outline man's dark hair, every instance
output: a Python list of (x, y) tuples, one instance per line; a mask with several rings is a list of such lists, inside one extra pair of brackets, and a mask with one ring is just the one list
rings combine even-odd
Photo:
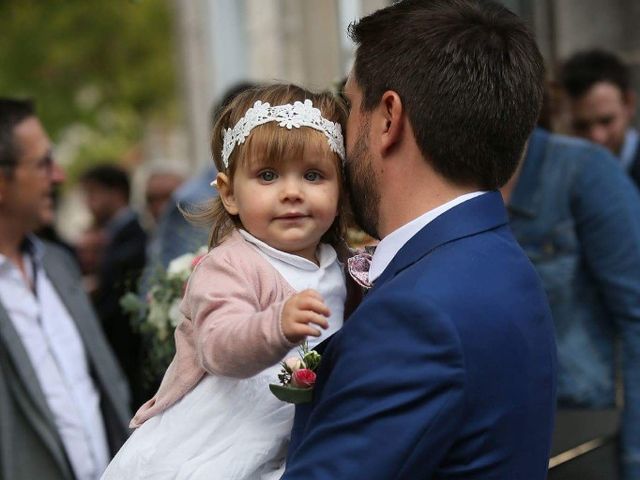
[(624, 95), (631, 87), (630, 70), (618, 56), (611, 52), (599, 49), (593, 49), (576, 53), (569, 58), (560, 69), (559, 81), (569, 96), (575, 99), (581, 97), (595, 84), (601, 82), (609, 82), (619, 88)]
[(128, 202), (130, 195), (130, 184), (129, 177), (126, 171), (120, 167), (110, 164), (103, 164), (91, 168), (84, 172), (80, 178), (81, 183), (95, 184), (103, 187), (109, 190), (113, 190), (118, 191), (124, 195)]
[(212, 106), (211, 113), (211, 126), (213, 127), (217, 121), (218, 117), (227, 105), (237, 96), (245, 91), (258, 87), (259, 84), (246, 81), (242, 81), (233, 85), (226, 90), (218, 101)]
[(542, 99), (544, 70), (543, 61), (532, 34), (523, 22), (505, 7), (491, 1), (475, 0), (405, 0), (378, 11), (350, 26), (349, 34), (358, 46), (354, 68), (355, 80), (363, 92), (363, 112), (372, 111), (385, 91), (392, 90), (400, 96), (414, 132), (419, 149), (437, 172), (455, 183), (476, 185), (484, 189), (494, 189), (503, 185), (513, 174), (538, 115)]
[(35, 109), (32, 101), (0, 97), (0, 168), (8, 174), (12, 171), (18, 161), (20, 154), (14, 140), (14, 130), (16, 126), (28, 118), (35, 116)]

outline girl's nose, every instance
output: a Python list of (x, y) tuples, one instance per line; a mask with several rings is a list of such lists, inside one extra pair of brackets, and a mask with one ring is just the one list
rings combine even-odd
[(286, 178), (282, 184), (281, 196), (283, 201), (294, 201), (301, 200), (303, 195), (301, 182), (297, 179), (291, 178)]

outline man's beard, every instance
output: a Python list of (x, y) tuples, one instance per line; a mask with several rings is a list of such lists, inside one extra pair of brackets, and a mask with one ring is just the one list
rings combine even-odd
[(369, 152), (365, 133), (369, 128), (364, 128), (362, 133), (358, 138), (346, 161), (346, 179), (350, 196), (350, 201), (355, 220), (362, 230), (372, 237), (379, 239), (378, 230), (378, 222), (380, 195), (375, 174), (371, 162), (371, 156)]

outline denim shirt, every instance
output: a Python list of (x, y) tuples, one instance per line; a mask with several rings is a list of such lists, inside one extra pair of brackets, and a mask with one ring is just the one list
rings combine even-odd
[(613, 156), (603, 149), (584, 141), (556, 135), (537, 129), (532, 135), (523, 167), (509, 204), (512, 230), (539, 273), (548, 296), (556, 327), (559, 366), (558, 399), (560, 406), (597, 408), (612, 407), (615, 401), (616, 355), (618, 340), (621, 347), (621, 365), (624, 382), (624, 408), (622, 420), (622, 463), (626, 479), (640, 479), (640, 195)]

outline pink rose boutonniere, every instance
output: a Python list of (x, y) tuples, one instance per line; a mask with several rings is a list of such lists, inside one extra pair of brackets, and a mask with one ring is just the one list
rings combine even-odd
[(305, 368), (293, 372), (291, 382), (292, 385), (297, 388), (311, 388), (314, 386), (316, 378), (316, 374), (311, 370)]
[(282, 369), (278, 376), (280, 384), (270, 384), (269, 387), (272, 393), (280, 400), (290, 403), (306, 403), (312, 401), (313, 389), (316, 379), (316, 375), (315, 371), (319, 365), (321, 360), (321, 355), (317, 352), (309, 349), (306, 342), (301, 348), (299, 357), (290, 357), (286, 359), (281, 363)]

